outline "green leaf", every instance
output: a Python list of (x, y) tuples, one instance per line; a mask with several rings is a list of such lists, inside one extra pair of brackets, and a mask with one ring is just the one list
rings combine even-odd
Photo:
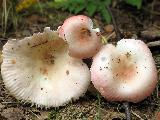
[(89, 2), (86, 7), (86, 9), (88, 13), (89, 16), (93, 16), (93, 15), (96, 11), (97, 7), (96, 4), (92, 3), (94, 2)]
[(71, 13), (73, 13), (75, 9), (75, 6), (71, 6), (67, 8)]
[(108, 11), (105, 7), (105, 5), (101, 5), (100, 10), (101, 13), (103, 18), (104, 18), (105, 21), (109, 24), (111, 21), (111, 17)]
[(135, 6), (139, 9), (140, 9), (142, 4), (142, 0), (125, 0), (125, 2), (133, 6)]
[(101, 0), (101, 4), (105, 5), (105, 6), (109, 5), (108, 6), (111, 4), (111, 0)]
[(70, 0), (66, 1), (62, 9), (67, 10), (68, 10), (73, 13), (76, 14), (83, 10), (86, 6), (85, 5), (85, 1), (83, 0)]
[(50, 1), (51, 2), (46, 2), (46, 6), (49, 8), (53, 8), (58, 9), (62, 7), (63, 5), (63, 3)]
[(60, 2), (60, 3), (68, 1), (66, 0), (53, 0), (56, 2)]
[(85, 7), (85, 5), (81, 4), (79, 4), (76, 8), (75, 6), (74, 13), (75, 14), (76, 14), (82, 11)]

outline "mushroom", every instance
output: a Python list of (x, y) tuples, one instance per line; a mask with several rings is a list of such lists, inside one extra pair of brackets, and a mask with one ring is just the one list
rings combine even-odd
[(93, 59), (93, 62), (91, 68), (91, 80), (93, 83), (96, 89), (101, 93), (104, 98), (110, 101), (126, 101), (136, 103), (143, 100), (147, 97), (151, 95), (151, 94), (155, 88), (157, 83), (157, 72), (154, 60), (150, 51), (146, 44), (140, 40), (130, 39), (121, 39), (117, 44), (117, 46), (111, 45), (113, 44), (108, 44), (102, 47), (101, 49)]
[(3, 48), (3, 62), (1, 68), (2, 77), (6, 88), (10, 91), (12, 95), (19, 99), (30, 102), (39, 106), (52, 107), (56, 107), (64, 105), (68, 102), (72, 100), (76, 100), (85, 93), (87, 89), (90, 82), (90, 74), (89, 69), (86, 64), (83, 63), (81, 59), (72, 58), (68, 54), (68, 46), (65, 41), (61, 39), (56, 31), (52, 31), (49, 27), (44, 29), (44, 32), (42, 33), (33, 34), (33, 36), (25, 38), (21, 40), (17, 40), (13, 39), (8, 41)]
[(83, 15), (76, 15), (78, 16), (73, 16), (65, 20), (62, 26), (60, 26), (58, 32), (59, 30), (59, 36), (68, 42), (69, 46), (69, 55), (78, 58), (87, 58), (91, 57), (97, 53), (101, 46), (101, 36), (99, 28), (93, 29), (93, 24), (92, 20), (88, 17)]

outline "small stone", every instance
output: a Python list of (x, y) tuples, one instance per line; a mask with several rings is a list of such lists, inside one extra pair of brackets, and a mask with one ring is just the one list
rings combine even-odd
[(114, 26), (112, 25), (106, 25), (104, 28), (104, 30), (108, 33), (112, 33), (114, 30)]

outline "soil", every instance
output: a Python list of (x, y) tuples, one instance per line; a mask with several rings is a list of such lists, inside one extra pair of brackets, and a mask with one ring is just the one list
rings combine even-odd
[[(98, 94), (94, 94), (88, 91), (85, 96), (81, 98), (77, 101), (70, 103), (63, 107), (46, 109), (44, 108), (36, 108), (36, 106), (16, 100), (5, 88), (2, 78), (0, 76), (0, 120), (48, 120), (52, 119), (59, 120), (102, 120), (100, 119), (107, 120), (125, 120), (125, 116), (123, 107), (121, 102), (111, 102), (107, 101)], [(146, 43), (157, 40), (160, 40), (160, 16), (155, 15), (145, 11), (146, 10), (138, 10), (132, 7), (124, 7), (124, 5), (119, 5), (119, 6), (112, 8), (113, 15), (117, 23), (117, 26), (120, 30), (124, 38), (138, 38), (144, 40)], [(5, 44), (6, 40), (13, 38), (22, 38), (31, 35), (36, 32), (43, 31), (43, 27), (49, 26), (53, 29), (57, 29), (58, 26), (61, 25), (66, 18), (72, 15), (68, 12), (57, 10), (47, 10), (44, 16), (37, 14), (33, 13), (28, 16), (23, 17), (17, 30), (12, 29), (8, 30), (5, 38), (0, 36), (0, 40), (2, 41), (2, 44)], [(132, 103), (130, 104), (131, 108), (131, 115), (133, 120), (155, 120), (157, 115), (160, 111), (160, 100), (159, 98), (160, 92), (158, 89), (159, 84), (151, 96), (139, 103), (134, 104)], [(104, 28), (108, 26), (106, 25), (98, 13), (91, 18), (94, 20), (95, 25), (100, 27), (104, 36), (107, 37), (112, 33), (109, 32)], [(151, 50), (155, 59), (158, 70), (160, 71), (160, 51), (160, 46), (151, 48)], [(113, 36), (109, 38), (109, 42), (115, 42), (116, 40), (115, 35), (111, 35)], [(159, 71), (158, 75), (160, 79), (160, 72)], [(9, 27), (12, 28), (12, 26)]]

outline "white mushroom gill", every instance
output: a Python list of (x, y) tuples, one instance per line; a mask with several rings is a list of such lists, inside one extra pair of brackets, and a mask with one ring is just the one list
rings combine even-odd
[(77, 99), (85, 93), (90, 82), (90, 73), (87, 65), (82, 62), (82, 60), (73, 58), (68, 55), (68, 45), (60, 38), (58, 36), (57, 32), (50, 30), (50, 28), (45, 28), (44, 32), (35, 34), (33, 36), (25, 38), (21, 40), (10, 40), (4, 45), (3, 50), (3, 62), (1, 68), (2, 77), (6, 87), (16, 98), (32, 102), (39, 106), (54, 107), (61, 106), (65, 104), (73, 99)]
[(155, 87), (157, 82), (157, 72), (154, 60), (150, 51), (146, 44), (139, 40), (129, 39), (123, 39), (118, 42), (116, 47), (110, 44), (107, 45), (102, 48), (99, 52), (93, 59), (93, 63), (91, 67), (91, 79), (94, 85), (101, 93), (107, 100), (116, 101), (121, 101), (138, 102), (149, 96), (151, 94)]

